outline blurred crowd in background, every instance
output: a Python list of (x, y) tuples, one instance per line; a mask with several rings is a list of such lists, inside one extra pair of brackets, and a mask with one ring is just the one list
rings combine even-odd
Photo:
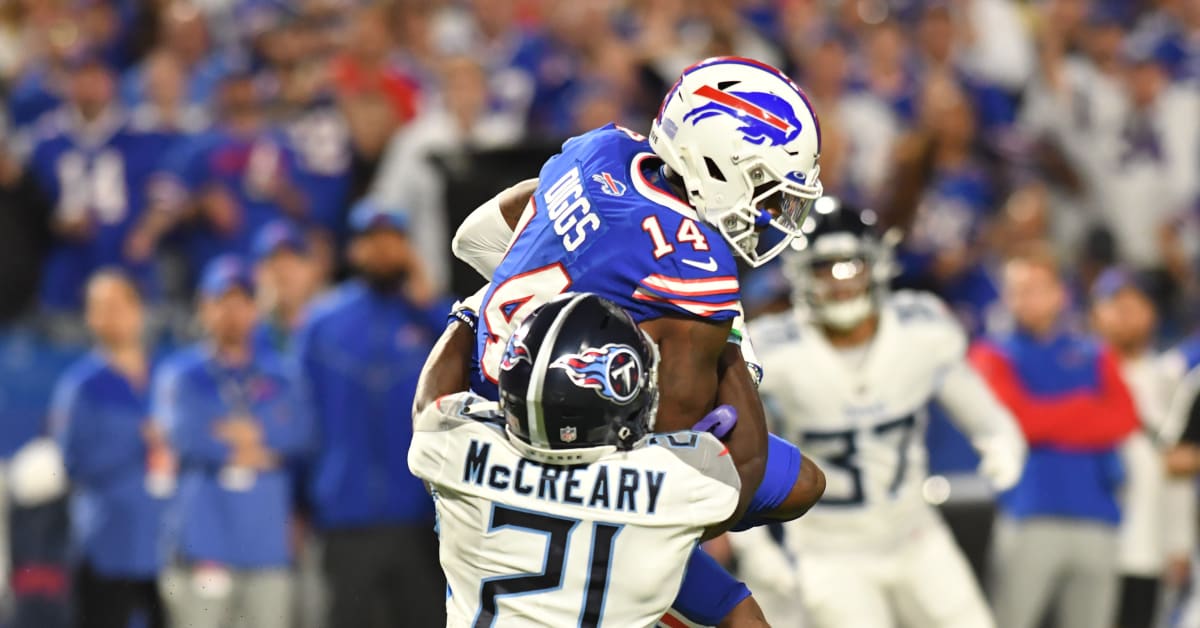
[[(483, 280), (451, 257), (449, 241), (462, 218), (501, 189), (535, 174), (564, 138), (612, 121), (645, 132), (663, 95), (685, 67), (709, 55), (745, 55), (783, 68), (806, 91), (822, 120), (821, 177), (828, 192), (876, 210), (900, 237), (901, 286), (933, 291), (949, 303), (974, 338), (1008, 325), (996, 274), (1006, 255), (1046, 241), (1062, 264), (1081, 328), (1095, 277), (1117, 265), (1153, 307), (1146, 341), (1191, 367), (1200, 361), (1200, 343), (1185, 341), (1200, 308), (1200, 0), (447, 0), (3, 0), (0, 4), (0, 138), (0, 461), (47, 434), (57, 439), (77, 493), (71, 505), (37, 498), (54, 487), (34, 487), (11, 507), (12, 537), (9, 617), (20, 625), (61, 626), (69, 590), (102, 592), (91, 604), (141, 607), (142, 619), (154, 619), (145, 584), (159, 577), (244, 591), (243, 618), (259, 603), (278, 610), (313, 584), (282, 582), (313, 528), (320, 533), (332, 626), (408, 625), (390, 619), (441, 602), (430, 548), (432, 508), (405, 463), (407, 413), (420, 364), (442, 328), (449, 299), (472, 293)], [(777, 267), (744, 275), (744, 298), (749, 315), (786, 308), (790, 289)], [(217, 487), (237, 493), (226, 522), (198, 521), (190, 513), (212, 511)], [(953, 468), (965, 446), (935, 429), (933, 459)], [(106, 504), (140, 494), (136, 520), (110, 522)], [(262, 542), (247, 556), (213, 531), (225, 525)], [(270, 429), (244, 417), (274, 414), (302, 417)], [(188, 465), (215, 465), (241, 471), (192, 477)], [(77, 419), (99, 408), (103, 420), (80, 433)], [(293, 391), (295, 362), (301, 364), (303, 392)]]

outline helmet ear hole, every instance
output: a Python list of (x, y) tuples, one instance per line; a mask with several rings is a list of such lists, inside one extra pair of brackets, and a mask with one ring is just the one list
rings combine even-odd
[(713, 159), (709, 157), (705, 157), (704, 160), (709, 174), (712, 178), (722, 182), (727, 182), (727, 179), (719, 167)]

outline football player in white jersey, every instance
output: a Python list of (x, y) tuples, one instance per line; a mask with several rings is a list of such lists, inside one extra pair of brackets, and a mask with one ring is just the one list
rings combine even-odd
[(799, 586), (811, 625), (820, 628), (908, 626), (914, 628), (990, 628), (995, 625), (970, 568), (936, 511), (922, 499), (922, 486), (927, 474), (924, 441), (926, 404), (940, 401), (982, 456), (980, 471), (1000, 491), (1015, 485), (1023, 468), (1026, 446), (1014, 419), (965, 360), (967, 340), (962, 329), (935, 296), (911, 292), (889, 293), (886, 287), (894, 266), (889, 245), (877, 234), (875, 214), (826, 197), (816, 203), (805, 238), (783, 261), (794, 287), (795, 309), (751, 322), (750, 328), (765, 373), (760, 390), (778, 433), (794, 441), (825, 470), (828, 485), (824, 498), (805, 518), (785, 524), (787, 545), (798, 557)]
[[(652, 434), (658, 399), (656, 346), (623, 309), (595, 295), (573, 292), (550, 301), (522, 323), (510, 337), (499, 368), (500, 405), (466, 392), (442, 397), (417, 413), (409, 459), (411, 471), (432, 486), (440, 529), (440, 554), (451, 594), (447, 599), (448, 626), (653, 626), (676, 597), (689, 556), (702, 536), (713, 534), (734, 515), (741, 484), (727, 448), (711, 433), (691, 431)], [(556, 435), (552, 445), (537, 445), (548, 432)]]

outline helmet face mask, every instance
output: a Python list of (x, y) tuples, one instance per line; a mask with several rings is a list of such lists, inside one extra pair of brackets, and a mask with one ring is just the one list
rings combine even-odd
[(821, 145), (818, 119), (800, 89), (777, 69), (748, 59), (724, 57), (708, 59), (686, 70), (666, 98), (649, 136), (652, 149), (682, 179), (690, 202), (700, 218), (719, 230), (739, 257), (752, 267), (759, 267), (783, 252), (798, 234), (813, 201), (822, 195), (817, 158)]
[(568, 293), (548, 302), (523, 321), (509, 338), (499, 377), (501, 408), (504, 412), (509, 440), (523, 456), (547, 464), (584, 464), (619, 450), (628, 450), (652, 430), (658, 402), (657, 373), (659, 359), (656, 346), (622, 309), (606, 300), (591, 294)]
[(843, 205), (835, 199), (826, 197), (816, 203), (816, 210), (808, 222), (805, 236), (795, 242), (795, 251), (787, 256), (784, 270), (793, 287), (794, 301), (807, 307), (816, 321), (827, 328), (843, 331), (851, 330), (877, 312), (896, 270), (891, 247), (886, 240), (877, 237), (874, 227), (877, 218), (873, 212)]

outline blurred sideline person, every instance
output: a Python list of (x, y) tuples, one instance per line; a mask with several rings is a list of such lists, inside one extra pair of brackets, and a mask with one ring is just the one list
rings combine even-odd
[(1037, 628), (1046, 612), (1053, 610), (1058, 628), (1091, 628), (1113, 625), (1117, 605), (1120, 508), (1116, 497), (1123, 480), (1118, 447), (1138, 426), (1137, 413), (1113, 352), (1066, 327), (1067, 293), (1053, 252), (1035, 244), (1016, 252), (1003, 267), (1003, 300), (1015, 322), (1015, 331), (989, 338), (972, 349), (972, 360), (1005, 405), (1015, 414), (1029, 444), (1029, 457), (1019, 484), (1000, 497), (1000, 516), (993, 539), (994, 599), (997, 623), (1004, 628)]
[(432, 626), (445, 624), (445, 582), (438, 566), (433, 504), (419, 480), (411, 474), (405, 462), (412, 436), (412, 424), (403, 413), (412, 406), (419, 373), (450, 308), (432, 297), (422, 275), (421, 263), (407, 234), (406, 216), (363, 200), (350, 213), (350, 260), (360, 276), (345, 282), (311, 305), (294, 347), (319, 432), (318, 446), (310, 465), (306, 494), (313, 521), (322, 539), (324, 570), (329, 587), (330, 605), (327, 627), (386, 628), (403, 625)]
[(256, 318), (253, 283), (248, 266), (237, 256), (218, 256), (203, 270), (200, 287), (200, 317), (206, 340), (170, 358), (156, 377), (153, 404), (154, 414), (179, 458), (178, 494), (169, 511), (164, 532), (173, 563), (163, 584), (174, 626), (190, 628), (221, 628), (237, 616), (255, 628), (290, 628), (291, 586), (288, 525), (293, 493), (286, 463), (309, 452), (312, 440), (311, 419), (292, 374), (275, 355), (255, 352), (250, 336)]
[(1177, 438), (1178, 428), (1168, 424), (1168, 409), (1175, 384), (1153, 347), (1158, 319), (1143, 277), (1116, 267), (1103, 273), (1092, 286), (1092, 326), (1119, 359), (1122, 374), (1137, 408), (1141, 426), (1120, 447), (1126, 478), (1122, 493), (1119, 565), (1122, 577), (1117, 626), (1121, 628), (1149, 628), (1156, 625), (1164, 579), (1170, 584), (1180, 584), (1186, 577), (1196, 533), (1195, 516), (1195, 489), (1185, 480), (1169, 480), (1165, 452), (1166, 444)]
[(290, 351), (295, 334), (302, 322), (302, 315), (318, 289), (317, 270), (311, 256), (312, 252), (302, 232), (287, 219), (279, 219), (266, 224), (256, 233), (252, 247), (257, 301), (259, 305), (260, 315), (253, 332), (253, 341), (257, 349), (274, 352), (285, 355)]
[(71, 483), (71, 544), (76, 566), (74, 579), (75, 625), (81, 628), (108, 628), (126, 625), (139, 614), (149, 628), (165, 628), (165, 616), (156, 583), (162, 561), (158, 542), (165, 497), (171, 493), (170, 461), (163, 438), (150, 420), (149, 388), (152, 364), (143, 340), (144, 322), (141, 298), (133, 281), (120, 271), (100, 270), (86, 283), (85, 318), (97, 346), (72, 366), (57, 382), (52, 405), (52, 424)]
[(979, 470), (1000, 491), (1015, 485), (1024, 462), (1025, 443), (1013, 419), (966, 361), (967, 337), (946, 307), (933, 295), (909, 292), (890, 294), (886, 286), (894, 271), (891, 246), (876, 232), (876, 214), (825, 196), (816, 203), (802, 249), (783, 258), (793, 284), (795, 309), (751, 322), (750, 332), (759, 350), (765, 376), (760, 391), (780, 433), (795, 442), (826, 471), (827, 489), (822, 501), (806, 517), (785, 524), (787, 546), (797, 555), (800, 591), (811, 625), (819, 628), (911, 626), (957, 628), (996, 626), (969, 566), (938, 513), (923, 500), (921, 487), (927, 475), (923, 433), (928, 419), (923, 409), (933, 399), (945, 406), (982, 457)]
[(415, 416), (413, 445), (408, 457), (413, 473), (430, 483), (439, 515), (442, 566), (449, 582), (448, 626), (518, 625), (652, 626), (672, 604), (696, 542), (734, 515), (741, 484), (726, 446), (710, 433), (684, 431), (652, 435), (657, 403), (658, 356), (656, 346), (625, 311), (605, 299), (586, 293), (567, 293), (531, 313), (510, 337), (499, 370), (500, 407), (469, 391), (441, 397)]

